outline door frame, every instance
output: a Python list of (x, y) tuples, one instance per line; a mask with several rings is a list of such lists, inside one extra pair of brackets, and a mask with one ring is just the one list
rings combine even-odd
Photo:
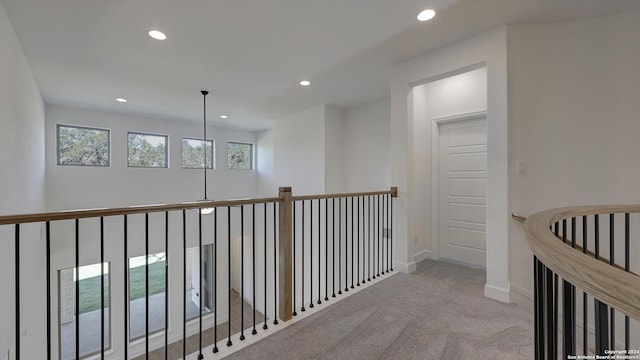
[[(485, 119), (487, 126), (487, 136), (488, 134), (488, 122), (487, 111), (473, 112), (438, 118), (431, 120), (431, 204), (431, 213), (432, 217), (431, 222), (432, 258), (436, 259), (440, 258), (440, 231), (439, 227), (440, 219), (440, 179), (440, 133), (441, 125), (465, 121)], [(487, 168), (487, 180), (488, 178), (488, 166)], [(490, 248), (487, 246), (487, 254)]]

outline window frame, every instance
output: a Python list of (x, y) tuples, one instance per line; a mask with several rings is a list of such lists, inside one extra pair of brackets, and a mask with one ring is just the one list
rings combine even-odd
[(207, 167), (206, 160), (206, 155), (205, 158), (205, 168), (208, 170), (216, 170), (216, 157), (215, 159), (216, 153), (215, 149), (216, 141), (213, 139), (202, 139), (204, 138), (189, 137), (185, 136), (181, 138), (182, 152), (182, 169), (197, 170), (202, 170), (204, 167), (185, 167), (184, 162), (184, 140), (193, 140), (206, 142), (211, 142), (211, 167)]
[[(254, 165), (254, 145), (253, 143), (237, 141), (228, 141), (227, 144), (227, 169), (229, 170), (240, 171), (253, 171), (255, 166)], [(229, 164), (229, 145), (231, 144), (248, 145), (250, 146), (250, 168), (246, 169), (241, 169), (231, 168)]]
[[(169, 260), (169, 256), (167, 251), (161, 251), (161, 252), (145, 255), (133, 256), (127, 258), (127, 294), (128, 298), (127, 305), (128, 316), (127, 320), (128, 340), (128, 344), (134, 344), (145, 338), (146, 334), (141, 335), (136, 337), (132, 337), (132, 327), (131, 316), (132, 318), (131, 302), (137, 300), (144, 299), (145, 297), (140, 298), (132, 300), (130, 299), (131, 293), (131, 269), (130, 265), (132, 259), (141, 258), (147, 256), (153, 256), (164, 253), (165, 255), (165, 265), (164, 269), (165, 273), (165, 279), (167, 279), (167, 275), (166, 272), (169, 271), (169, 267), (167, 265)], [(152, 330), (147, 334), (150, 336), (157, 334), (164, 331), (164, 325), (161, 329)], [(165, 282), (165, 293), (169, 292), (169, 283)], [(168, 306), (171, 306), (170, 302)]]
[[(76, 125), (60, 123), (56, 123), (56, 164), (59, 166), (67, 166), (90, 167), (111, 167), (111, 129), (105, 128), (94, 127), (82, 125)], [(108, 160), (106, 165), (88, 164), (65, 164), (60, 162), (61, 149), (60, 148), (60, 128), (62, 127), (89, 130), (107, 131), (107, 152)]]
[[(105, 306), (105, 309), (109, 309), (107, 317), (109, 321), (104, 324), (108, 324), (109, 340), (109, 346), (104, 348), (105, 353), (113, 349), (113, 327), (111, 307), (113, 303), (112, 294), (112, 261), (104, 261), (104, 264), (108, 264), (108, 288), (109, 290), (106, 297), (108, 300), (108, 306)], [(59, 269), (57, 271), (57, 280), (58, 278), (57, 287), (58, 303), (57, 309), (58, 343), (58, 358), (62, 359), (62, 327), (61, 320), (62, 314), (61, 303), (62, 291), (61, 283), (62, 279), (61, 275), (62, 271), (69, 270), (75, 274), (75, 265), (74, 267)], [(80, 360), (92, 358), (101, 353), (99, 349), (98, 351), (90, 353), (84, 355), (80, 355)], [(88, 266), (101, 264), (99, 262), (90, 264), (80, 265), (80, 268)], [(75, 283), (74, 285), (74, 295), (75, 293)], [(78, 273), (80, 273), (80, 269), (78, 269)], [(75, 302), (75, 294), (74, 296), (74, 304)], [(79, 304), (75, 304), (75, 306), (79, 306)], [(80, 321), (77, 318), (76, 321)]]
[[(133, 131), (127, 131), (126, 143), (127, 149), (127, 168), (152, 169), (168, 169), (170, 164), (169, 149), (169, 143), (170, 139), (169, 135), (153, 133), (149, 133)], [(151, 136), (160, 137), (165, 137), (165, 166), (140, 166), (130, 165), (130, 153), (129, 138), (130, 134)]]

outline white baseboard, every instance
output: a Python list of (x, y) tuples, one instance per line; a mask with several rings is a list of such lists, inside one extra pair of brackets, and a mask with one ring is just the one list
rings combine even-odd
[(426, 259), (431, 259), (432, 257), (432, 251), (430, 250), (424, 250), (419, 252), (414, 255), (414, 263), (416, 263), (416, 264)]
[(394, 262), (394, 268), (399, 271), (408, 274), (412, 273), (416, 271), (416, 261), (408, 263)]
[(519, 286), (514, 284), (510, 284), (511, 294), (511, 302), (515, 304), (529, 312), (533, 313), (534, 306), (533, 295), (531, 292)]
[(485, 297), (489, 298), (506, 303), (510, 303), (510, 294), (509, 285), (505, 288), (503, 288), (487, 284), (485, 284), (485, 292), (484, 290)]

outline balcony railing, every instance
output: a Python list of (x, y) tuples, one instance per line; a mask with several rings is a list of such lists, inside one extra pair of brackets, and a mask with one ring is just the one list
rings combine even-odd
[[(533, 215), (524, 221), (525, 236), (534, 255), (534, 306), (535, 328), (535, 359), (558, 359), (560, 346), (562, 359), (585, 358), (640, 359), (640, 287), (638, 245), (638, 225), (640, 206), (609, 205), (605, 206), (573, 207), (548, 210)], [(523, 221), (524, 217), (514, 216), (515, 220)]]
[[(279, 196), (270, 198), (211, 201), (17, 215), (0, 217), (0, 235), (11, 233), (12, 239), (1, 239), (5, 245), (12, 240), (15, 259), (15, 336), (12, 359), (20, 359), (25, 350), (33, 352), (24, 343), (46, 343), (46, 359), (88, 358), (127, 359), (160, 351), (160, 357), (167, 359), (182, 358), (203, 359), (206, 352), (217, 353), (222, 346), (230, 347), (252, 335), (289, 320), (305, 311), (393, 271), (393, 197), (398, 196), (396, 187), (386, 191), (300, 196), (292, 196), (291, 188), (280, 188)], [(42, 323), (28, 325), (46, 327), (46, 339), (23, 334), (26, 309), (22, 306), (26, 287), (46, 287), (46, 297), (40, 301), (47, 311)], [(81, 280), (81, 266), (97, 262), (98, 303), (94, 322), (81, 321), (81, 298), (89, 291)], [(60, 280), (65, 269), (73, 272), (72, 329), (72, 348), (63, 352), (62, 302)], [(45, 271), (32, 282), (26, 284), (20, 275), (25, 257), (43, 257)], [(150, 257), (157, 252), (164, 253), (163, 293), (155, 291), (153, 281), (159, 281), (153, 269), (159, 269)], [(25, 239), (44, 237), (43, 255), (20, 252)], [(132, 312), (144, 308), (143, 321), (143, 338), (132, 339)], [(131, 258), (144, 255), (142, 286), (132, 280)], [(195, 319), (189, 320), (185, 289), (190, 289), (192, 306), (197, 307)], [(97, 333), (95, 351), (88, 350), (84, 340), (91, 333)], [(132, 292), (144, 293), (134, 311)], [(193, 264), (188, 257), (190, 246), (197, 249)], [(195, 336), (197, 348), (188, 348), (187, 339)], [(163, 317), (161, 329), (154, 329), (155, 324)], [(213, 340), (206, 340), (207, 331), (212, 331)], [(156, 303), (163, 305), (160, 312)]]

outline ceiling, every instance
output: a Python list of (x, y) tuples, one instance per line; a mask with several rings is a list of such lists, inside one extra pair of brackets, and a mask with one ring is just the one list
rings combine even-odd
[[(425, 52), (504, 24), (565, 21), (640, 10), (640, 1), (612, 0), (242, 0), (2, 0), (46, 103), (186, 121), (202, 121), (201, 89), (211, 90), (208, 100), (209, 121), (221, 126), (253, 130), (269, 128), (274, 119), (314, 106), (325, 104), (345, 108), (389, 96), (390, 66)], [(424, 8), (434, 8), (438, 14), (431, 22), (421, 23), (416, 20), (417, 13)], [(168, 38), (164, 41), (153, 40), (146, 33), (153, 28), (165, 32)], [(311, 81), (311, 87), (301, 87), (298, 83), (304, 79)], [(118, 96), (129, 100), (125, 104), (114, 101)], [(219, 119), (222, 114), (228, 114), (230, 119)]]

